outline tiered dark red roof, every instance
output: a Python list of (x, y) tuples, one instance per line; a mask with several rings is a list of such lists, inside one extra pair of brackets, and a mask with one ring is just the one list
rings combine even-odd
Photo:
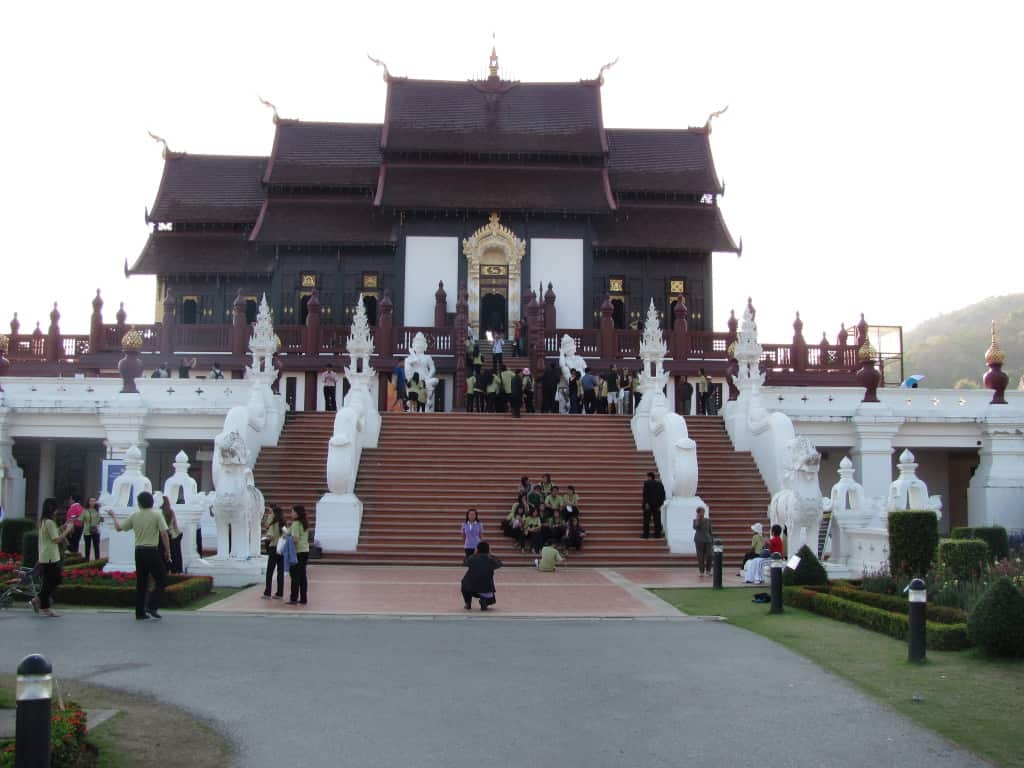
[(641, 206), (621, 206), (615, 214), (594, 219), (594, 246), (599, 248), (675, 250), (688, 250), (698, 252), (738, 252), (738, 248), (728, 230), (717, 205), (687, 205)]
[(722, 189), (714, 168), (707, 131), (701, 128), (681, 130), (611, 129), (606, 132), (609, 146), (608, 167), (613, 189), (617, 192), (638, 192), (712, 194), (720, 194)]
[(252, 242), (271, 243), (376, 244), (389, 244), (395, 240), (395, 217), (389, 213), (374, 209), (369, 202), (355, 203), (328, 197), (273, 197), (268, 199), (264, 210), (250, 238)]
[(607, 150), (601, 115), (600, 90), (596, 82), (560, 83), (521, 83), (496, 80), (454, 82), (390, 78), (382, 145), (385, 153), (425, 153), (601, 155)]
[(161, 275), (206, 273), (261, 274), (273, 272), (273, 256), (260, 256), (254, 247), (250, 246), (244, 234), (234, 233), (176, 232), (152, 232), (135, 264), (128, 269), (131, 274), (148, 274)]
[(273, 150), (263, 181), (270, 185), (297, 186), (376, 187), (381, 157), (380, 150), (381, 124), (305, 122), (282, 120), (277, 125)]
[(267, 157), (200, 155), (169, 153), (166, 157), (162, 180), (152, 209), (147, 216), (149, 222), (247, 224), (255, 222), (263, 202), (264, 193), (261, 181), (267, 164)]

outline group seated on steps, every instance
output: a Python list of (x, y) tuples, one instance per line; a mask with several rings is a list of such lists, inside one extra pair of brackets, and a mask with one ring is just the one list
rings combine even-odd
[(516, 541), (517, 548), (521, 551), (531, 550), (538, 554), (546, 544), (554, 544), (564, 555), (569, 549), (581, 550), (586, 533), (580, 522), (579, 498), (573, 485), (568, 485), (564, 493), (552, 482), (550, 474), (546, 474), (541, 482), (531, 483), (528, 477), (522, 477), (515, 502), (501, 525), (504, 534)]

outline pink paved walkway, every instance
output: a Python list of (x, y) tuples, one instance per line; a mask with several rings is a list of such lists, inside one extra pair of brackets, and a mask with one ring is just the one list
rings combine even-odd
[[(465, 569), (457, 567), (352, 566), (314, 565), (309, 568), (309, 606), (287, 606), (283, 601), (262, 599), (262, 586), (251, 587), (201, 610), (214, 612), (265, 613), (306, 613), (356, 615), (465, 615), (458, 585)], [(651, 587), (711, 587), (711, 577), (700, 578), (694, 569), (629, 568), (613, 569), (574, 568), (570, 565), (552, 573), (541, 573), (531, 568), (508, 568), (498, 571), (496, 578), (498, 604), (491, 611), (493, 615), (528, 617), (679, 617), (678, 611), (646, 590)], [(739, 586), (742, 581), (734, 573), (725, 575), (725, 586)], [(475, 600), (474, 613), (480, 613)]]

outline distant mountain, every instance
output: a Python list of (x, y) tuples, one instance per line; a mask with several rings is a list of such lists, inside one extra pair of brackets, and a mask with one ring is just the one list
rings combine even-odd
[(1010, 377), (1009, 389), (1015, 389), (1024, 370), (1024, 293), (990, 298), (950, 313), (937, 316), (903, 334), (904, 375), (923, 374), (928, 378), (921, 386), (931, 388), (950, 388), (958, 384), (962, 387), (979, 386), (987, 369), (983, 358), (990, 343), (991, 321), (996, 321), (998, 343), (1007, 356), (1004, 370)]

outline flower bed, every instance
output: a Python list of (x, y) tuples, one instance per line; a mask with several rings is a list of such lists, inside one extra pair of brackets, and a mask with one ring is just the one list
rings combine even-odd
[[(821, 588), (796, 587), (783, 588), (784, 604), (849, 623), (902, 640), (907, 639), (909, 628), (906, 613), (869, 605), (830, 593)], [(967, 635), (967, 623), (952, 624), (927, 621), (926, 645), (928, 649), (953, 651), (967, 648), (972, 645)]]
[[(86, 748), (88, 731), (85, 711), (75, 702), (66, 702), (64, 710), (54, 708), (51, 723), (51, 768), (76, 768)], [(13, 741), (0, 747), (0, 768), (12, 768), (15, 763), (15, 745)]]
[[(91, 605), (125, 607), (135, 607), (135, 573), (117, 572), (106, 573), (94, 568), (79, 568), (65, 572), (64, 581), (57, 589), (55, 598), (58, 603), (69, 605)], [(168, 575), (163, 600), (164, 607), (183, 607), (211, 592), (213, 583), (211, 576)]]

